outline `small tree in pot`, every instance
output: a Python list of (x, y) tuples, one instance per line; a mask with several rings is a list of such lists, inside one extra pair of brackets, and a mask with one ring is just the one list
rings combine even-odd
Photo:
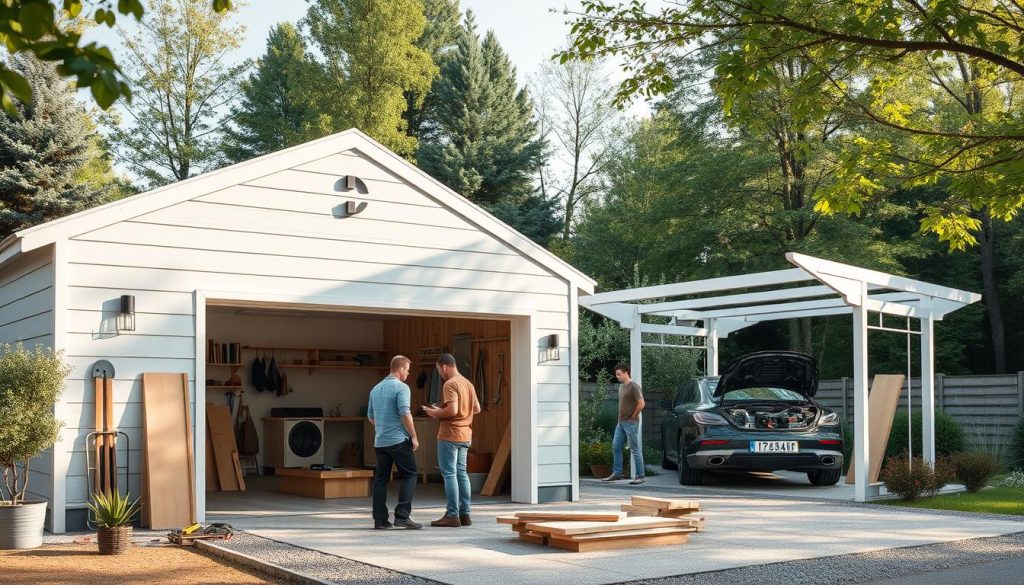
[(139, 499), (131, 501), (128, 495), (122, 496), (116, 491), (109, 495), (102, 492), (95, 492), (92, 497), (92, 501), (88, 504), (95, 517), (98, 527), (97, 539), (100, 554), (121, 554), (128, 551), (133, 528), (131, 524), (139, 509)]
[(29, 460), (55, 444), (62, 424), (54, 417), (54, 406), (64, 387), (64, 381), (71, 369), (64, 361), (60, 353), (41, 346), (29, 351), (19, 344), (0, 344), (0, 470), (2, 477), (0, 484), (0, 549), (34, 548), (41, 545), (46, 506), (47, 502), (26, 500), (30, 477)]

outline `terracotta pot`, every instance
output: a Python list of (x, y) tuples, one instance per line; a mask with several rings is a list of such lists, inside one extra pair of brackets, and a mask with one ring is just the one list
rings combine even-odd
[(611, 466), (607, 465), (599, 464), (593, 464), (590, 466), (591, 474), (596, 478), (603, 478), (611, 475), (612, 471)]
[(131, 539), (133, 528), (131, 525), (111, 528), (99, 528), (97, 534), (97, 538), (100, 554), (109, 555), (123, 554), (127, 551), (131, 544)]
[(47, 501), (25, 501), (21, 505), (13, 506), (0, 504), (0, 549), (21, 549), (36, 548), (42, 544), (43, 531), (47, 506)]

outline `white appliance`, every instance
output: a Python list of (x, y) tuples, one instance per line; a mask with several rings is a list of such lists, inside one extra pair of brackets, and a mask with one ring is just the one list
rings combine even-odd
[(282, 426), (283, 432), (283, 467), (298, 467), (324, 463), (324, 424), (322, 419), (285, 419)]

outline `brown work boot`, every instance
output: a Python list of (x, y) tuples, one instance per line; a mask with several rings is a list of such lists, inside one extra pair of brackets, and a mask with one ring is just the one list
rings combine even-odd
[(460, 521), (459, 517), (453, 516), (444, 516), (437, 520), (431, 522), (431, 526), (438, 527), (459, 527), (462, 525)]
[(459, 518), (462, 527), (463, 526), (469, 526), (472, 524), (471, 517), (468, 515), (460, 515)]

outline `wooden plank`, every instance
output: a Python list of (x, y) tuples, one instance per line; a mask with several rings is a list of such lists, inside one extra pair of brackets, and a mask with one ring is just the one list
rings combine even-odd
[(219, 491), (219, 484), (212, 445), (212, 441), (209, 435), (209, 429), (207, 426), (206, 437), (206, 491)]
[(604, 540), (611, 540), (627, 538), (657, 536), (668, 534), (677, 534), (681, 533), (686, 534), (695, 532), (695, 529), (691, 527), (667, 527), (665, 528), (657, 528), (633, 530), (616, 532), (610, 532), (564, 536), (559, 536), (558, 539), (570, 540), (578, 542)]
[(677, 527), (686, 527), (689, 523), (682, 519), (651, 517), (628, 517), (618, 522), (544, 522), (538, 523), (528, 522), (527, 526), (530, 530), (564, 536), (582, 534), (589, 534), (603, 532), (614, 532), (654, 528)]
[(517, 533), (520, 540), (534, 544), (543, 545), (548, 545), (548, 536), (542, 533), (537, 533), (528, 531)]
[[(493, 459), (491, 468), (485, 480), (484, 485), (481, 491), (481, 495), (486, 496), (495, 496), (503, 486), (510, 470), (511, 440), (511, 423), (506, 425), (505, 432)], [(502, 399), (511, 402), (510, 397), (507, 396)]]
[[(904, 375), (877, 374), (874, 379), (868, 399), (869, 433), (869, 467), (868, 482), (877, 482), (881, 468), (896, 409), (904, 379)], [(855, 484), (855, 460), (851, 459), (846, 480), (847, 484)]]
[(614, 549), (677, 545), (688, 542), (689, 535), (685, 533), (674, 533), (655, 536), (643, 536), (605, 540), (583, 541), (566, 540), (550, 537), (548, 542), (550, 546), (576, 552), (585, 552)]
[(187, 375), (178, 373), (143, 373), (144, 473), (143, 493), (144, 515), (150, 529), (179, 528), (194, 522), (195, 504), (193, 462), (189, 447), (192, 442), (189, 420)]
[(233, 450), (231, 454), (233, 470), (239, 487), (239, 491), (246, 491), (246, 487), (243, 474), (240, 463), (238, 452), (237, 450)]
[(207, 422), (213, 447), (216, 470), (221, 491), (240, 491), (231, 456), (231, 452), (237, 450), (228, 406), (208, 402), (206, 410), (207, 414)]
[(515, 512), (514, 516), (523, 521), (535, 520), (556, 521), (581, 521), (604, 522), (616, 522), (625, 518), (626, 514), (622, 512), (585, 512), (563, 511), (539, 511), (535, 512)]
[(665, 510), (690, 509), (699, 510), (699, 501), (641, 496), (634, 495), (631, 499), (631, 505), (640, 507), (655, 508), (661, 510)]
[(513, 515), (500, 515), (496, 517), (497, 523), (502, 524), (520, 524), (524, 522)]

